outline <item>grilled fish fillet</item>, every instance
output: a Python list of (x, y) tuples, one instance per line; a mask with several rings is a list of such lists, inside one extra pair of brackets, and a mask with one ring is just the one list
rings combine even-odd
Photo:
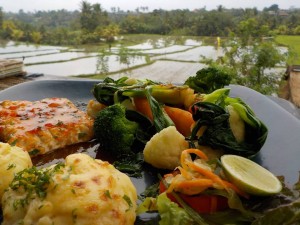
[(0, 102), (0, 140), (16, 146), (20, 147), (29, 152), (31, 156), (48, 153), (47, 152), (73, 144), (87, 141), (92, 139), (93, 135), (93, 119), (89, 117), (86, 113), (80, 110), (69, 100), (65, 98), (46, 98), (39, 101), (13, 101), (7, 100)]

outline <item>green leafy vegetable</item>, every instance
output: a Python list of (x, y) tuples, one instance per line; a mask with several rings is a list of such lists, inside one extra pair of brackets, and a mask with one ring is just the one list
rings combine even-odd
[(150, 105), (153, 116), (154, 125), (156, 129), (157, 132), (159, 132), (165, 128), (169, 126), (174, 126), (174, 124), (162, 107), (151, 94), (150, 89), (151, 91), (150, 87), (149, 89), (146, 89), (145, 93), (147, 98)]
[(122, 172), (127, 174), (132, 177), (136, 177), (138, 178), (142, 177), (142, 166), (144, 162), (143, 156), (141, 152), (139, 152), (136, 154), (125, 156), (114, 162), (113, 164), (117, 170), (122, 171)]
[[(138, 80), (129, 79), (128, 77), (122, 77), (121, 79), (115, 80), (111, 78), (106, 78), (101, 82), (94, 86), (92, 90), (92, 92), (97, 101), (103, 104), (108, 106), (112, 105), (116, 103), (119, 103), (127, 99), (132, 95), (137, 96), (145, 96), (144, 91), (146, 86), (150, 85), (155, 84), (155, 83), (149, 80), (144, 81)], [(126, 94), (123, 93), (125, 92)]]
[(171, 225), (169, 224), (178, 225), (189, 225), (193, 224), (193, 220), (191, 218), (184, 209), (178, 206), (179, 205), (173, 202), (167, 197), (166, 193), (161, 193), (157, 198), (157, 206), (161, 219), (159, 222), (160, 225)]
[(260, 200), (262, 199), (258, 199), (259, 203), (256, 202), (255, 207), (251, 207), (258, 211), (262, 214), (253, 221), (252, 225), (270, 225), (293, 224), (299, 224), (300, 220), (300, 179), (298, 182), (291, 187), (285, 186), (280, 194), (275, 196), (271, 198)]
[(144, 201), (147, 197), (151, 197), (154, 198), (158, 195), (159, 191), (158, 188), (159, 190), (159, 183), (155, 183), (145, 189), (142, 193), (138, 196), (139, 200)]
[(185, 84), (199, 93), (210, 93), (225, 86), (230, 84), (231, 80), (231, 76), (230, 72), (224, 69), (214, 66), (209, 66), (211, 67), (204, 68), (198, 71), (197, 71), (195, 76), (191, 76), (186, 80), (184, 84)]
[(154, 119), (153, 123), (156, 130), (158, 132), (167, 127), (171, 125), (174, 125), (172, 121), (164, 111), (161, 105), (157, 99), (168, 101), (173, 101), (179, 99), (174, 97), (178, 91), (178, 90), (168, 86), (163, 86), (155, 82), (148, 80), (143, 81), (143, 80), (128, 79), (127, 77), (123, 77), (116, 81), (110, 78), (105, 79), (102, 83), (97, 84), (92, 91), (95, 97), (99, 102), (104, 104), (110, 106), (114, 104), (121, 103), (127, 99), (134, 97), (145, 97), (148, 99)]
[(165, 84), (157, 82), (152, 81), (148, 79), (144, 80), (137, 79), (133, 79), (126, 77), (122, 77), (121, 79), (115, 80), (111, 78), (106, 78), (101, 82), (95, 85), (92, 92), (97, 101), (105, 105), (111, 105), (116, 103), (121, 102), (131, 97), (146, 97), (146, 89), (151, 89), (151, 95), (159, 102), (172, 105), (183, 105), (186, 95), (191, 89), (186, 85), (181, 85)]
[[(216, 149), (220, 148), (229, 153), (240, 155), (248, 157), (255, 155), (261, 148), (265, 142), (268, 132), (268, 130), (264, 123), (257, 118), (251, 108), (240, 99), (238, 98), (232, 98), (228, 97), (230, 89), (226, 88), (215, 90), (210, 94), (203, 96), (203, 101), (195, 103), (192, 107), (193, 118), (196, 122), (196, 123), (192, 131), (191, 140), (198, 140), (199, 145), (207, 145)], [(238, 140), (232, 126), (237, 124), (232, 124), (229, 119), (231, 115), (229, 111), (229, 107), (233, 108), (240, 118), (244, 127), (238, 128), (243, 133), (243, 137), (242, 141)], [(206, 127), (204, 133), (198, 138), (197, 133), (201, 127)]]
[(297, 200), (289, 204), (280, 206), (274, 209), (268, 211), (263, 215), (255, 220), (252, 224), (253, 225), (264, 225), (268, 224), (272, 225), (293, 224), (299, 224), (300, 220), (300, 199)]

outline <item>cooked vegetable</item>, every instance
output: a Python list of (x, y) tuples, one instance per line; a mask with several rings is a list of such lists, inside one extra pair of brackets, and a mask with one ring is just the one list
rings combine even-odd
[[(230, 90), (231, 89), (225, 88), (217, 90), (211, 94), (203, 95), (203, 101), (195, 103), (191, 108), (194, 120), (196, 121), (195, 125), (192, 131), (191, 140), (197, 140), (200, 145), (207, 145), (217, 149), (223, 149), (225, 152), (249, 157), (255, 155), (262, 147), (267, 137), (268, 130), (264, 123), (258, 119), (250, 107), (241, 100), (242, 99), (228, 97)], [(204, 128), (205, 126), (204, 134), (198, 135), (199, 130)]]
[[(201, 213), (213, 213), (215, 212), (224, 210), (228, 208), (228, 199), (225, 197), (220, 195), (206, 194), (189, 195), (180, 193), (177, 193), (181, 199), (194, 209), (196, 212)], [(179, 204), (172, 194), (173, 193), (166, 193), (168, 198), (172, 201), (177, 203), (178, 204)], [(163, 193), (167, 190), (163, 183), (164, 182), (160, 182), (160, 193)]]
[(204, 68), (198, 71), (197, 71), (195, 76), (191, 76), (186, 80), (184, 84), (195, 90), (196, 92), (201, 93), (210, 93), (225, 86), (230, 84), (231, 80), (231, 75), (229, 71), (215, 66), (209, 66), (211, 67)]
[[(165, 105), (163, 108), (170, 118), (174, 124), (176, 128), (181, 134), (185, 136), (189, 136), (191, 133), (192, 126), (194, 122), (192, 115), (189, 111), (176, 107), (169, 106)], [(151, 120), (153, 120), (153, 116), (152, 113), (151, 108), (147, 99), (145, 98), (139, 97), (135, 97), (134, 100), (134, 104), (136, 108), (136, 110), (146, 116)]]
[(159, 223), (161, 225), (168, 225), (172, 224), (183, 225), (189, 225), (193, 224), (193, 220), (192, 219), (185, 210), (181, 208), (176, 204), (168, 199), (168, 198), (164, 192), (163, 194), (159, 195), (157, 199), (157, 207), (160, 214), (161, 219)]
[(87, 114), (94, 119), (95, 119), (99, 111), (100, 111), (106, 107), (104, 104), (97, 102), (99, 101), (94, 100), (90, 100), (88, 103), (87, 108)]
[(232, 132), (237, 142), (240, 143), (244, 141), (245, 139), (246, 132), (245, 127), (245, 123), (239, 114), (237, 110), (236, 110), (230, 105), (229, 105), (225, 108), (227, 108), (229, 115), (229, 124)]
[(186, 85), (181, 85), (165, 84), (148, 80), (130, 79), (127, 77), (123, 77), (117, 80), (113, 80), (112, 78), (106, 78), (101, 82), (94, 86), (92, 92), (97, 101), (105, 105), (111, 105), (115, 103), (120, 102), (131, 97), (146, 97), (146, 90), (148, 90), (156, 101), (166, 104), (177, 106), (191, 105), (194, 101), (195, 97), (194, 94), (194, 90), (190, 88)]
[[(180, 166), (176, 168), (181, 172), (175, 175), (171, 173), (164, 177), (169, 185), (167, 190), (168, 194), (174, 191), (189, 195), (195, 195), (204, 192), (207, 188), (223, 189), (227, 191), (230, 189), (234, 190), (237, 193), (247, 198), (247, 194), (242, 191), (234, 185), (228, 181), (224, 180), (218, 175), (214, 172), (215, 166), (207, 163), (208, 159), (206, 155), (202, 151), (198, 149), (187, 149), (182, 151), (180, 159)], [(194, 161), (190, 155), (194, 153), (197, 157)]]
[(168, 115), (174, 123), (176, 128), (182, 135), (186, 137), (190, 135), (191, 134), (192, 126), (194, 123), (193, 117), (191, 113), (188, 111), (180, 108), (167, 106), (164, 106), (164, 109)]
[(166, 86), (160, 85), (152, 81), (148, 80), (144, 81), (140, 80), (128, 79), (127, 77), (123, 77), (116, 81), (110, 78), (105, 79), (102, 83), (97, 84), (92, 91), (96, 99), (101, 103), (109, 106), (117, 103), (121, 103), (131, 98), (140, 97), (146, 97), (152, 113), (153, 119), (153, 124), (157, 132), (169, 126), (173, 126), (174, 124), (162, 107), (161, 103), (156, 100), (155, 96), (158, 98), (162, 98), (166, 100), (172, 101), (173, 97), (178, 93), (180, 93), (180, 91), (174, 89), (172, 85), (172, 89)]
[(170, 126), (174, 126), (174, 124), (173, 122), (167, 114), (160, 103), (157, 101), (155, 99), (151, 94), (150, 89), (146, 89), (146, 91), (145, 93), (151, 109), (153, 117), (153, 123), (155, 127), (157, 132), (159, 132), (166, 128)]
[(152, 122), (153, 120), (153, 115), (151, 109), (151, 108), (148, 101), (146, 97), (134, 97), (133, 99), (134, 105), (137, 111), (148, 117)]
[(183, 135), (178, 132), (174, 126), (170, 126), (157, 133), (147, 142), (145, 147), (143, 151), (144, 155), (144, 161), (152, 165), (157, 168), (174, 170), (173, 169), (180, 165), (180, 156), (182, 151), (188, 147), (188, 143)]
[[(185, 149), (181, 155), (181, 166), (180, 166), (170, 174), (166, 174), (161, 180), (160, 185), (160, 195), (155, 199), (147, 197), (138, 210), (138, 214), (149, 211), (158, 210), (160, 214), (168, 214), (172, 213), (171, 205), (162, 212), (157, 205), (159, 200), (163, 195), (166, 202), (172, 201), (182, 207), (187, 215), (193, 220), (188, 224), (224, 224), (223, 222), (233, 224), (239, 224), (238, 221), (242, 221), (247, 222), (255, 218), (255, 214), (245, 209), (237, 193), (245, 197), (249, 200), (249, 196), (245, 193), (241, 191), (231, 183), (225, 180), (217, 174), (218, 168), (218, 164), (213, 164), (201, 150), (197, 149)], [(174, 217), (165, 217), (166, 224), (170, 224)], [(209, 181), (209, 187), (205, 187), (202, 185)], [(216, 223), (216, 221), (223, 221), (220, 223)], [(223, 211), (220, 213), (217, 211)]]
[[(130, 117), (124, 106), (120, 104), (114, 104), (100, 111), (97, 115), (95, 119), (94, 126), (94, 130), (95, 136), (99, 141), (101, 145), (101, 149), (108, 151), (112, 154), (119, 158), (125, 155), (129, 155), (133, 153), (134, 146), (138, 143), (145, 143), (149, 140), (153, 133), (151, 130), (151, 123), (145, 126), (140, 126), (138, 122), (130, 120), (126, 117)], [(135, 116), (131, 116), (131, 118), (135, 117), (137, 121), (141, 117), (136, 116), (139, 115), (135, 113)]]

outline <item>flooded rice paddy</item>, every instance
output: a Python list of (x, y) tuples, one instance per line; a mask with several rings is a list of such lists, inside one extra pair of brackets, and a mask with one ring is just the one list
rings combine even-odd
[(76, 49), (58, 46), (45, 46), (11, 42), (1, 43), (0, 48), (0, 58), (15, 59), (23, 60), (24, 64), (24, 70), (28, 73), (39, 73), (64, 77), (71, 76), (102, 74), (117, 78), (125, 75), (127, 76), (141, 78), (150, 78), (157, 81), (174, 82), (181, 82), (191, 75), (195, 75), (198, 70), (207, 65), (201, 63), (202, 58), (215, 59), (224, 54), (221, 49), (211, 45), (210, 46), (204, 45), (201, 38), (163, 37), (161, 38), (144, 40), (143, 42), (130, 45), (125, 47), (121, 46), (117, 46), (110, 48), (106, 47), (94, 46), (93, 50), (81, 48)]

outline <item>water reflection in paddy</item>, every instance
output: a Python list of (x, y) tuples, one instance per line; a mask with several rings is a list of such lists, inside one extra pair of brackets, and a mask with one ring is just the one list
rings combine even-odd
[(185, 51), (181, 52), (174, 53), (163, 55), (158, 56), (151, 58), (156, 60), (159, 59), (178, 60), (183, 61), (200, 61), (203, 57), (212, 59), (216, 60), (219, 57), (224, 55), (223, 49), (219, 48), (218, 49), (213, 46), (200, 46), (198, 47), (189, 49)]
[(61, 52), (63, 53), (54, 54), (44, 55), (37, 57), (30, 57), (25, 59), (24, 62), (25, 64), (29, 64), (47, 62), (51, 62), (67, 60), (72, 60), (78, 58), (87, 57), (96, 56), (99, 54), (97, 53), (93, 53), (75, 52)]
[[(144, 65), (146, 70), (150, 74), (155, 70), (146, 64), (150, 61), (165, 59), (177, 61), (182, 61), (183, 63), (176, 63), (181, 66), (176, 70), (183, 72), (187, 69), (181, 64), (188, 61), (198, 63), (203, 55), (208, 58), (214, 58), (219, 56), (220, 51), (215, 49), (214, 46), (202, 46), (202, 38), (189, 38), (178, 36), (171, 37), (159, 36), (158, 38), (146, 39), (142, 41), (130, 39), (134, 44), (126, 48), (120, 45), (111, 48), (110, 51), (106, 48), (100, 52), (98, 46), (94, 46), (94, 52), (89, 51), (87, 54), (84, 49), (71, 49), (63, 47), (53, 46), (38, 46), (21, 44), (17, 45), (13, 42), (8, 42), (0, 48), (0, 58), (17, 58), (24, 59), (25, 66), (24, 70), (29, 73), (41, 73), (62, 76), (70, 76), (93, 74), (108, 74), (114, 72), (121, 72), (125, 69), (133, 69), (132, 71), (127, 71), (127, 73), (135, 73), (133, 68), (137, 66)], [(161, 70), (168, 72), (165, 68)], [(159, 65), (155, 63), (152, 65)]]
[(59, 76), (81, 75), (88, 74), (94, 74), (104, 70), (106, 71), (113, 72), (128, 68), (128, 65), (133, 66), (141, 65), (146, 63), (145, 57), (141, 57), (129, 58), (128, 63), (124, 63), (120, 62), (120, 58), (116, 55), (112, 55), (110, 56), (105, 56), (104, 61), (107, 68), (103, 68), (99, 67), (99, 57), (95, 57), (85, 58), (64, 62), (47, 64), (34, 65), (25, 67), (25, 70), (30, 73), (41, 73), (54, 75)]
[(43, 55), (53, 54), (58, 53), (60, 53), (60, 50), (54, 49), (52, 50), (39, 51), (27, 52), (10, 53), (7, 54), (1, 55), (0, 56), (1, 58), (10, 59), (21, 59), (29, 57), (33, 57), (37, 56), (39, 57)]
[(16, 44), (18, 43), (12, 44), (12, 43), (7, 46), (8, 45), (3, 45), (0, 49), (0, 54), (14, 53), (27, 52), (45, 51), (50, 50), (54, 50), (52, 49), (59, 50), (64, 50), (68, 49), (66, 47), (52, 46), (39, 45), (25, 44)]

